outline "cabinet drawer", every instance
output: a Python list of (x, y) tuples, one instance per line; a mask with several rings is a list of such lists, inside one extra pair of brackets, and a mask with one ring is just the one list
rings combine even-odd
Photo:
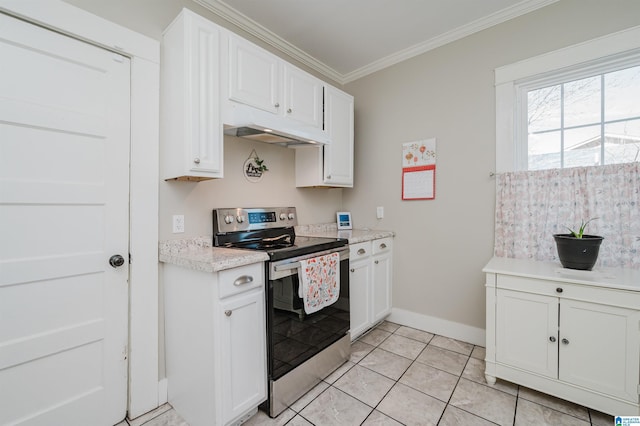
[(369, 257), (372, 253), (372, 249), (371, 242), (361, 242), (363, 243), (351, 244), (349, 245), (350, 251), (350, 261), (352, 262), (362, 258)]
[(640, 292), (629, 291), (557, 281), (513, 276), (498, 274), (496, 284), (498, 288), (558, 297), (577, 300), (590, 301), (602, 304), (637, 309), (640, 304)]
[(261, 287), (264, 285), (263, 263), (257, 263), (251, 265), (225, 270), (219, 272), (219, 297), (224, 298), (229, 296), (247, 291), (254, 288)]
[(387, 252), (391, 251), (392, 247), (392, 238), (381, 238), (383, 239), (379, 239), (372, 241), (373, 250), (373, 254), (378, 254)]

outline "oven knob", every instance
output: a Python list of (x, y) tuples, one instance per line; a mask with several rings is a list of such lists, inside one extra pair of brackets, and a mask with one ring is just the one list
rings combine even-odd
[(239, 223), (243, 223), (245, 221), (245, 217), (241, 215), (238, 215), (236, 218), (237, 222)]
[(279, 219), (282, 220), (286, 220), (287, 217), (285, 213), (282, 213), (279, 215)]
[(225, 223), (228, 224), (229, 224), (233, 223), (234, 219), (235, 218), (231, 215), (226, 215), (224, 218)]
[(291, 220), (292, 220), (296, 217), (295, 216), (293, 213), (289, 213), (288, 215), (288, 219)]

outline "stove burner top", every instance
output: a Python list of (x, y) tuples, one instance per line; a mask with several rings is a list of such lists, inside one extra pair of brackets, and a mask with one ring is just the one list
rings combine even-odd
[(214, 246), (223, 247), (265, 251), (269, 256), (271, 261), (285, 259), (338, 248), (348, 244), (347, 239), (311, 237), (300, 237), (295, 235), (294, 226), (297, 222), (295, 218), (295, 208), (282, 208), (264, 209), (222, 209), (213, 211), (213, 227), (214, 231), (213, 240)]

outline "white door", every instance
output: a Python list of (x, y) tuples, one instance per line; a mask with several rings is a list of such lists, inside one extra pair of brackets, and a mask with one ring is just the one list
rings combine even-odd
[(113, 425), (126, 417), (127, 375), (128, 261), (117, 269), (109, 265), (110, 256), (117, 254), (128, 260), (129, 104), (129, 59), (37, 26), (0, 14), (0, 199), (0, 424), (49, 425)]

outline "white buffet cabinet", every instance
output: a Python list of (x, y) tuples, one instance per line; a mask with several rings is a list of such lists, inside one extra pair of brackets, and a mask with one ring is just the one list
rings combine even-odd
[(350, 249), (350, 306), (351, 338), (354, 340), (383, 319), (391, 313), (392, 295), (392, 259), (393, 239), (389, 237), (349, 245)]
[(640, 370), (640, 270), (603, 268), (592, 271), (581, 271), (562, 268), (559, 263), (501, 258), (493, 258), (483, 270), (486, 274), (486, 379), (491, 385), (499, 378), (522, 385), (613, 415), (639, 416)]
[(236, 424), (250, 417), (267, 397), (267, 386), (265, 320), (264, 263), (257, 263), (214, 272), (205, 272), (165, 263), (163, 269), (165, 312), (166, 368), (169, 402), (191, 426)]

